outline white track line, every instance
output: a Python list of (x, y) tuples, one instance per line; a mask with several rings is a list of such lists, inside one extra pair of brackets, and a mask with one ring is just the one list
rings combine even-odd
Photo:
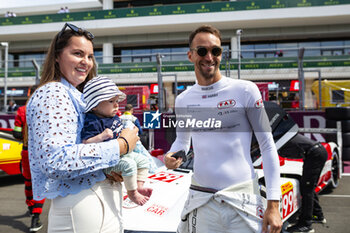
[(350, 198), (350, 195), (320, 195), (320, 197), (330, 197), (345, 198)]

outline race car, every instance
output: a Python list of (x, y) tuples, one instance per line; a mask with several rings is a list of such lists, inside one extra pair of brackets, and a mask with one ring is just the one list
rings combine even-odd
[[(190, 153), (188, 160), (181, 165), (180, 168), (173, 170), (168, 170), (158, 158), (154, 158), (158, 168), (156, 172), (148, 177), (145, 186), (153, 188), (153, 192), (148, 202), (144, 206), (139, 206), (131, 202), (128, 198), (125, 191), (123, 206), (123, 213), (125, 233), (164, 233), (175, 232), (180, 221), (181, 212), (188, 195), (193, 168), (193, 158)], [(301, 206), (301, 198), (299, 184), (302, 173), (303, 160), (299, 155), (287, 157), (280, 153), (279, 157), (281, 176), (281, 190), (282, 196), (280, 202), (280, 212), (284, 225), (283, 230), (289, 224), (294, 221)], [(285, 144), (298, 133), (298, 127), (286, 112), (274, 103), (264, 102), (265, 106), (270, 122), (277, 149), (281, 148)], [(328, 152), (328, 157), (322, 171), (315, 191), (319, 193), (327, 187), (334, 188), (338, 186), (341, 175), (341, 167), (342, 162), (339, 153), (340, 151), (336, 143), (331, 142), (322, 144)], [(260, 192), (263, 197), (266, 197), (266, 191), (264, 177), (262, 168), (263, 166), (259, 150), (255, 140), (253, 138), (251, 153), (253, 164), (259, 179)]]
[(16, 139), (12, 136), (12, 129), (2, 128), (0, 128), (0, 174), (16, 175), (21, 174), (21, 160), (22, 142)]

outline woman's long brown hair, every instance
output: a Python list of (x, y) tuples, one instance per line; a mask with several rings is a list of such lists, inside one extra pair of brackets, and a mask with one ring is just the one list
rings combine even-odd
[[(49, 82), (57, 82), (61, 80), (62, 74), (61, 74), (58, 62), (56, 60), (65, 47), (69, 46), (70, 41), (73, 36), (83, 36), (93, 44), (93, 42), (87, 31), (83, 30), (79, 30), (79, 32), (77, 32), (67, 29), (58, 37), (59, 33), (58, 32), (51, 42), (43, 67), (43, 68), (39, 85), (39, 88)], [(93, 61), (93, 66), (86, 78), (84, 82), (78, 85), (77, 88), (80, 91), (82, 91), (85, 84), (96, 75), (96, 69), (97, 71), (96, 65), (95, 58)]]

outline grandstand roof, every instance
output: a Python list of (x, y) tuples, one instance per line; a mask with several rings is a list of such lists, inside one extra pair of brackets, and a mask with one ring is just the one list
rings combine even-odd
[(4, 15), (7, 11), (16, 12), (17, 16), (22, 15), (31, 15), (47, 13), (55, 13), (62, 7), (67, 6), (71, 10), (79, 9), (80, 11), (84, 9), (100, 8), (101, 10), (102, 6), (101, 1), (97, 0), (29, 0), (31, 1), (25, 0), (1, 0), (0, 11), (0, 15)]

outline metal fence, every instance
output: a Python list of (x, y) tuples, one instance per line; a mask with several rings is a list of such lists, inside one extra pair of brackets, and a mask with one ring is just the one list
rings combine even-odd
[[(309, 47), (304, 49), (302, 56), (300, 55), (302, 48), (296, 48), (261, 49), (236, 51), (225, 49), (223, 52), (221, 64), (220, 68), (224, 75), (234, 78), (238, 78), (256, 81), (270, 82), (269, 93), (270, 91), (270, 100), (276, 101), (284, 107), (292, 109), (319, 108), (330, 106), (343, 105), (350, 105), (349, 91), (350, 73), (350, 55), (344, 53), (348, 53), (350, 47), (343, 46), (339, 47)], [(137, 73), (145, 74), (162, 72), (162, 75), (169, 73), (177, 73), (194, 71), (193, 64), (186, 60), (187, 53), (158, 53), (156, 54), (142, 54), (123, 56), (114, 56), (109, 58), (98, 56), (95, 58), (98, 64), (98, 70), (99, 74), (114, 74)], [(45, 59), (30, 59), (12, 60), (8, 59), (8, 78), (33, 77), (38, 81), (41, 67)], [(331, 85), (324, 83), (325, 79), (338, 79), (343, 79), (343, 83)], [(5, 63), (4, 59), (0, 59), (0, 78), (5, 76)], [(300, 88), (291, 89), (290, 84), (291, 79), (300, 81)], [(312, 84), (309, 80), (305, 85), (305, 76), (310, 76), (321, 85)], [(329, 51), (325, 55), (319, 56), (308, 56), (311, 55), (319, 55), (323, 51)], [(112, 63), (103, 63), (103, 59), (115, 61)], [(336, 69), (341, 70), (337, 73), (331, 71)], [(348, 76), (342, 74), (338, 74), (341, 72), (349, 74)], [(308, 90), (301, 88), (309, 86)], [(126, 60), (135, 62), (122, 62)], [(232, 57), (237, 55), (240, 54), (240, 57)], [(307, 104), (307, 100), (310, 102), (313, 104)], [(341, 54), (335, 53), (341, 51)], [(324, 88), (328, 88), (326, 92)], [(158, 55), (160, 59), (157, 60)]]

